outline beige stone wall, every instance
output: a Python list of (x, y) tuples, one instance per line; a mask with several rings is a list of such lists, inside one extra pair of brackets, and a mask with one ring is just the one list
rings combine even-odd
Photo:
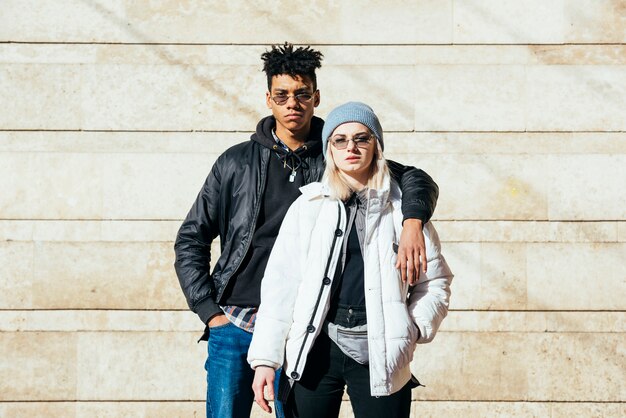
[[(318, 81), (322, 94), (319, 116), (346, 100), (366, 100), (379, 114), (387, 133), (388, 156), (427, 170), (441, 186), (436, 218), (446, 255), (456, 275), (450, 314), (434, 343), (417, 347), (414, 372), (427, 387), (413, 391), (415, 417), (614, 417), (626, 415), (626, 268), (626, 0), (476, 0), (360, 1), (260, 1), (2, 0), (0, 10), (0, 417), (203, 417), (205, 345), (195, 343), (203, 324), (187, 309), (172, 268), (174, 235), (213, 162), (226, 147), (245, 139), (264, 114), (264, 81), (259, 58), (267, 44), (288, 41), (315, 44), (326, 56)], [(352, 416), (347, 401), (342, 416)]]

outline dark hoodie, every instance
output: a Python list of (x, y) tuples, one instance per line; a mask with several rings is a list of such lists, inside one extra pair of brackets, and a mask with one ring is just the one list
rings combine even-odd
[[(251, 244), (241, 265), (237, 272), (231, 279), (228, 286), (219, 302), (221, 306), (251, 306), (258, 307), (260, 303), (260, 290), (261, 282), (269, 256), (283, 220), (289, 207), (300, 195), (299, 188), (306, 184), (302, 171), (306, 163), (305, 157), (310, 156), (314, 157), (320, 154), (322, 146), (321, 133), (323, 126), (323, 121), (315, 116), (312, 120), (311, 129), (308, 141), (295, 151), (286, 150), (274, 140), (272, 133), (276, 125), (275, 118), (267, 117), (260, 121), (257, 126), (256, 133), (251, 136), (251, 140), (272, 151), (267, 170), (267, 180), (256, 225)], [(289, 180), (294, 174), (293, 181)]]

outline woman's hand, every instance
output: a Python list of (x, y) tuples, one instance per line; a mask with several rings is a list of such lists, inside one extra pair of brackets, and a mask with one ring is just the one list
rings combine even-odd
[(427, 270), (427, 262), (424, 237), (422, 229), (422, 221), (418, 219), (406, 219), (403, 223), (402, 231), (399, 244), (396, 268), (400, 269), (402, 280), (410, 285), (416, 284), (419, 278), (420, 265), (425, 274)]
[[(275, 371), (273, 368), (266, 366), (258, 366), (255, 370), (254, 380), (252, 386), (255, 397), (255, 401), (265, 412), (271, 413), (272, 409), (269, 405), (268, 400), (274, 400), (274, 387)], [(264, 390), (267, 385), (268, 399), (265, 399), (264, 394)]]

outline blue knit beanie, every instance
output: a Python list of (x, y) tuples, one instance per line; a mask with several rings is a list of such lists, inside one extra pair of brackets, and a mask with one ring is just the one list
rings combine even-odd
[(383, 131), (379, 120), (372, 109), (366, 104), (359, 102), (348, 102), (337, 107), (331, 111), (327, 117), (323, 128), (322, 135), (324, 157), (326, 156), (326, 152), (328, 140), (332, 133), (339, 125), (350, 122), (357, 122), (367, 126), (379, 142), (382, 150), (384, 150)]

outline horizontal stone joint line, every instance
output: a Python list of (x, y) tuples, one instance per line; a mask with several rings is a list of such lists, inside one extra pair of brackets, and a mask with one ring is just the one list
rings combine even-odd
[(519, 309), (466, 309), (458, 308), (456, 309), (449, 309), (449, 312), (491, 312), (498, 313), (502, 312), (513, 313), (626, 313), (626, 309), (609, 310), (605, 309), (583, 309), (579, 310), (573, 309), (561, 309), (557, 310), (543, 309), (525, 309), (527, 310)]
[[(475, 43), (449, 42), (417, 43), (325, 43), (312, 43), (300, 44), (296, 42), (294, 45), (309, 45), (315, 47), (394, 47), (411, 47), (416, 46), (425, 47), (432, 46), (436, 47), (447, 46), (624, 46), (626, 43), (622, 42), (574, 42), (552, 43)], [(239, 43), (217, 42), (208, 43), (204, 42), (128, 42), (84, 41), (27, 41), (1, 40), (0, 44), (66, 45), (125, 45), (134, 46), (138, 45), (155, 46), (230, 46), (234, 47), (241, 46), (253, 46), (266, 47), (272, 43)]]
[[(398, 134), (412, 133), (429, 134), (444, 134), (448, 133), (453, 134), (551, 134), (619, 134), (626, 133), (626, 130), (388, 130), (387, 133)], [(66, 132), (107, 133), (240, 133), (244, 134), (253, 132), (246, 130), (218, 130), (196, 129), (171, 130), (145, 129), (130, 130), (126, 129), (110, 129), (106, 130), (102, 129), (83, 129), (79, 128), (71, 129), (57, 129), (53, 128), (43, 129), (0, 128), (0, 132)]]
[[(157, 334), (161, 335), (172, 334), (201, 334), (200, 327), (196, 330), (165, 330), (154, 328), (146, 330), (103, 329), (90, 329), (68, 330), (64, 329), (48, 330), (38, 329), (40, 330), (0, 330), (0, 335), (18, 334), (22, 335), (37, 334), (114, 334), (119, 335), (128, 334), (135, 335), (148, 334), (152, 335)], [(442, 334), (457, 335), (468, 335), (495, 334), (504, 335), (508, 334), (515, 335), (534, 335), (538, 334), (573, 335), (592, 335), (596, 334), (609, 335), (623, 335), (624, 331), (577, 331), (545, 330), (486, 330), (439, 330), (438, 332)]]
[[(500, 223), (504, 222), (511, 223), (543, 223), (547, 224), (554, 223), (569, 223), (573, 224), (592, 223), (611, 223), (615, 222), (619, 223), (626, 222), (626, 219), (601, 219), (603, 220), (593, 219), (589, 220), (585, 219), (580, 220), (564, 219), (473, 219), (475, 218), (461, 219), (437, 218), (433, 222), (473, 223), (480, 222), (484, 223), (489, 222)], [(0, 218), (0, 221), (15, 222), (182, 222), (184, 218), (64, 218), (60, 219), (40, 218)]]
[(68, 312), (81, 311), (108, 312), (106, 311), (127, 312), (192, 312), (188, 309), (181, 308), (181, 309), (132, 309), (114, 308), (73, 308), (69, 309), (65, 308), (44, 308), (42, 309), (34, 308), (16, 309), (0, 308), (0, 312), (15, 312), (58, 311), (64, 311)]
[[(429, 402), (450, 403), (454, 402), (459, 403), (499, 403), (503, 404), (520, 403), (526, 403), (537, 404), (541, 403), (564, 404), (614, 404), (618, 405), (624, 403), (624, 401), (608, 401), (586, 400), (527, 400), (523, 399), (515, 400), (502, 400), (450, 399), (416, 399), (411, 402)], [(204, 398), (196, 400), (190, 399), (179, 400), (175, 399), (140, 399), (134, 400), (122, 399), (118, 400), (112, 399), (98, 400), (87, 399), (57, 400), (34, 399), (32, 400), (1, 400), (0, 404), (5, 403), (13, 403), (17, 404), (22, 403), (176, 403), (205, 402)], [(342, 400), (342, 402), (349, 402), (349, 400)]]
[(137, 219), (125, 218), (70, 218), (56, 219), (34, 218), (0, 218), (0, 221), (21, 222), (56, 222), (54, 223), (63, 222), (174, 222), (182, 222), (184, 218), (156, 218), (152, 219), (144, 218), (135, 218)]
[[(13, 312), (17, 313), (22, 312), (46, 312), (50, 311), (73, 312), (79, 311), (96, 312), (155, 312), (159, 313), (176, 312), (192, 312), (187, 308), (173, 309), (147, 309), (101, 308), (35, 308), (13, 309), (0, 307), (0, 312)], [(455, 312), (500, 313), (626, 313), (626, 309), (616, 309), (612, 310), (608, 309), (582, 309), (578, 310), (574, 309), (561, 309), (557, 310), (543, 309), (476, 309), (450, 308), (449, 313)]]

